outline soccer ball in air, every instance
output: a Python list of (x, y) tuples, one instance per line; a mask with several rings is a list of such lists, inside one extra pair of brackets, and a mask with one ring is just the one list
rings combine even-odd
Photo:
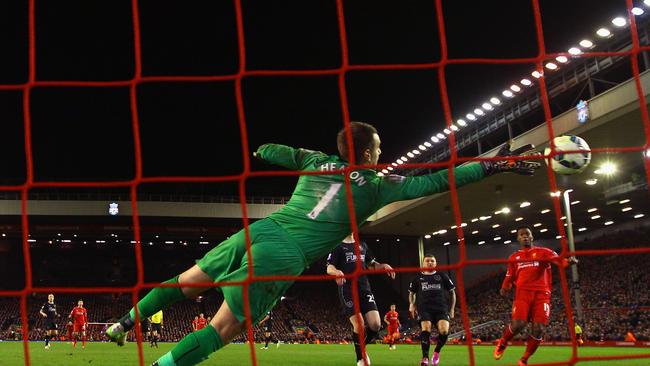
[[(580, 173), (589, 165), (591, 158), (590, 148), (584, 139), (574, 135), (564, 135), (553, 139), (556, 150), (556, 155), (552, 156), (550, 160), (552, 170), (559, 174), (570, 175)], [(550, 146), (545, 149), (545, 155), (548, 155), (552, 152)], [(563, 151), (584, 151), (582, 152), (563, 153)]]

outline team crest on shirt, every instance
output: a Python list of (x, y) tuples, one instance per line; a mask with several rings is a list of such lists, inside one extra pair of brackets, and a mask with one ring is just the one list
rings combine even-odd
[(537, 254), (535, 251), (533, 254), (532, 252), (532, 257), (535, 258), (536, 258)]
[(439, 275), (434, 275), (434, 280), (439, 281), (441, 278)]

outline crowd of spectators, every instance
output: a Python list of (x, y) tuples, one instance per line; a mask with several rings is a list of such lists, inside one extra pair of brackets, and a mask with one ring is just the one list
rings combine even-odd
[[(650, 274), (646, 269), (650, 254), (608, 254), (596, 256), (579, 256), (580, 289), (584, 316), (575, 320), (584, 330), (583, 338), (590, 340), (623, 340), (628, 331), (632, 331), (638, 340), (650, 340), (650, 294), (647, 290)], [(313, 283), (296, 283), (284, 299), (273, 310), (272, 339), (289, 343), (302, 343), (306, 342), (329, 343), (350, 342), (351, 326), (341, 311), (334, 283), (317, 282)], [(500, 271), (466, 290), (470, 327), (497, 320), (489, 325), (473, 331), (473, 337), (489, 342), (499, 338), (510, 318), (512, 302), (497, 293), (504, 275)], [(101, 323), (89, 326), (88, 340), (102, 341), (105, 324), (113, 322), (132, 307), (130, 294), (58, 294), (55, 299), (60, 317), (58, 323), (62, 340), (66, 337), (65, 326), (70, 312), (78, 299), (83, 299), (91, 323)], [(202, 312), (207, 318), (216, 313), (223, 297), (216, 291), (211, 291), (198, 299), (182, 301), (165, 310), (162, 341), (177, 341), (192, 331), (191, 321)], [(644, 247), (650, 244), (646, 231), (627, 231), (620, 233), (610, 233), (605, 237), (591, 238), (577, 244), (577, 250)], [(566, 340), (570, 338), (558, 269), (554, 266), (554, 283), (551, 319), (545, 336), (549, 340)], [(20, 339), (21, 321), (18, 298), (0, 298), (0, 339)], [(29, 339), (43, 340), (44, 320), (39, 314), (40, 307), (45, 303), (47, 294), (34, 294), (28, 298)], [(402, 321), (404, 337), (417, 336), (419, 330), (416, 321)], [(457, 310), (456, 317), (452, 322), (452, 333), (463, 328), (461, 311)], [(259, 341), (264, 339), (262, 327), (253, 323), (254, 338)], [(242, 334), (234, 342), (247, 342), (247, 334)], [(401, 303), (398, 299), (381, 299), (387, 304), (391, 302)], [(567, 281), (571, 281), (570, 270), (566, 269)], [(133, 331), (129, 340), (136, 340)], [(518, 337), (525, 339), (525, 332)]]

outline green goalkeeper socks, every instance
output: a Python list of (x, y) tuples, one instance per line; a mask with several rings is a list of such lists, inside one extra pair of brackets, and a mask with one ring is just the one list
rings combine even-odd
[(193, 366), (207, 359), (210, 354), (223, 347), (223, 343), (220, 336), (214, 327), (210, 325), (199, 331), (193, 332), (184, 338), (170, 351), (157, 360), (157, 366)]
[[(186, 298), (182, 292), (180, 287), (159, 287), (153, 289), (143, 298), (138, 302), (137, 307), (138, 307), (140, 320), (147, 318), (154, 314), (165, 307)], [(178, 284), (178, 276), (177, 276), (167, 281), (163, 282), (163, 284)], [(130, 320), (135, 321), (135, 310), (133, 307), (129, 313)]]

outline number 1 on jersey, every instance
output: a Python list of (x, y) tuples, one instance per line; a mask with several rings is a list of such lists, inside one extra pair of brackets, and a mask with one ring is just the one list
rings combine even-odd
[(311, 212), (306, 215), (310, 218), (315, 219), (321, 213), (339, 191), (342, 185), (341, 183), (332, 183), (330, 187), (325, 194)]

